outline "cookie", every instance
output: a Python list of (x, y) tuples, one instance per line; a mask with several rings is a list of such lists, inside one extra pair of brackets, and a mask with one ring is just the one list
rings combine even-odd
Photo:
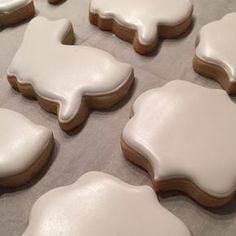
[(5, 26), (15, 24), (33, 16), (35, 14), (35, 10), (33, 0), (1, 0), (0, 5), (0, 26)]
[(91, 0), (89, 12), (89, 18), (91, 23), (98, 26), (100, 29), (110, 31), (123, 40), (133, 43), (133, 46), (136, 51), (141, 54), (147, 54), (153, 51), (157, 46), (159, 38), (176, 38), (188, 29), (192, 21), (192, 16), (193, 6), (190, 0), (145, 0), (147, 1), (139, 0), (134, 1), (132, 0)]
[(0, 139), (0, 187), (14, 187), (22, 185), (27, 182), (41, 170), (45, 165), (48, 161), (53, 148), (54, 141), (52, 132), (44, 127), (35, 124), (22, 115), (16, 112), (10, 110), (4, 109), (0, 109), (0, 128), (1, 132)]
[(119, 62), (112, 56), (106, 52), (92, 47), (65, 45), (74, 43), (74, 35), (72, 25), (69, 20), (65, 19), (54, 21), (50, 21), (42, 17), (35, 17), (29, 24), (22, 43), (13, 60), (8, 69), (8, 80), (12, 87), (20, 91), (23, 95), (36, 98), (42, 107), (49, 112), (57, 114), (60, 126), (64, 130), (69, 131), (81, 124), (85, 120), (89, 113), (90, 108), (97, 109), (101, 109), (110, 108), (121, 100), (128, 92), (134, 80), (133, 71), (132, 67), (127, 64)]
[(196, 72), (203, 76), (211, 78), (219, 82), (224, 89), (230, 94), (236, 95), (236, 62), (235, 64), (236, 56), (236, 47), (235, 43), (236, 37), (236, 13), (232, 13), (223, 17), (221, 20), (210, 23), (206, 25), (201, 29), (196, 42), (196, 50), (195, 55), (193, 61), (193, 67)]
[(38, 199), (31, 210), (29, 225), (23, 236), (41, 236), (55, 236), (53, 235), (68, 236), (80, 235), (87, 236), (102, 236), (106, 235), (119, 236), (176, 236), (191, 236), (191, 234), (185, 225), (176, 217), (160, 205), (154, 192), (149, 186), (136, 186), (130, 185), (110, 175), (99, 172), (89, 172), (81, 177), (74, 184), (67, 186), (58, 188), (50, 191)]
[(204, 88), (191, 83), (177, 80), (169, 83), (161, 88), (153, 89), (146, 92), (139, 97), (134, 104), (132, 110), (132, 117), (126, 125), (121, 138), (121, 146), (124, 154), (127, 159), (142, 167), (148, 171), (151, 177), (154, 187), (158, 192), (176, 190), (182, 191), (194, 199), (201, 204), (208, 207), (219, 207), (230, 201), (234, 195), (235, 190), (236, 172), (236, 148), (234, 135), (236, 132), (236, 106), (224, 90)]

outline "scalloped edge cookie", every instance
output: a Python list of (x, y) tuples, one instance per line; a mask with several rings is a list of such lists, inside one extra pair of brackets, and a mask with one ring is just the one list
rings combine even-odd
[(132, 29), (132, 27), (125, 26), (118, 22), (115, 16), (109, 16), (111, 15), (106, 16), (106, 14), (94, 12), (92, 10), (91, 4), (90, 2), (89, 17), (90, 23), (98, 27), (102, 30), (111, 32), (121, 39), (128, 42), (132, 43), (134, 48), (136, 52), (142, 55), (148, 54), (152, 52), (156, 49), (158, 45), (159, 39), (170, 39), (177, 38), (187, 31), (192, 24), (192, 20), (193, 6), (188, 17), (182, 22), (172, 26), (168, 26), (168, 24), (162, 24), (158, 25), (158, 34), (157, 39), (153, 42), (148, 44), (144, 44), (140, 41), (137, 29)]
[[(136, 114), (132, 106), (130, 115), (130, 119), (123, 130), (120, 140), (121, 149), (126, 159), (147, 171), (152, 181), (153, 187), (157, 192), (179, 191), (189, 196), (197, 202), (206, 207), (217, 208), (227, 204), (235, 195), (235, 191), (228, 190), (228, 183), (234, 185), (230, 181), (221, 183), (224, 187), (218, 189), (225, 189), (225, 192), (213, 192), (218, 188), (214, 187), (207, 189), (208, 184), (206, 185), (202, 185), (196, 180), (196, 176), (199, 177), (200, 171), (192, 175), (191, 174), (187, 175), (185, 171), (181, 172), (177, 166), (176, 170), (173, 162), (170, 168), (167, 167), (168, 161), (163, 164), (164, 154), (169, 155), (166, 153), (162, 153), (162, 158), (159, 159), (162, 164), (162, 171), (157, 169), (158, 163), (158, 158), (154, 159), (158, 152), (152, 153), (151, 146), (155, 144), (154, 142), (149, 146), (144, 139), (142, 140), (141, 136), (143, 129), (138, 130), (137, 121), (138, 119), (132, 119)], [(141, 102), (147, 100), (148, 94), (152, 97), (151, 91), (160, 91), (159, 95), (163, 94), (163, 100), (162, 106), (166, 106), (167, 111), (166, 112), (168, 115), (168, 111), (171, 113), (174, 102), (168, 106), (168, 102), (172, 97), (174, 91), (178, 91), (178, 93), (183, 93), (184, 88), (185, 89), (191, 91), (191, 86), (195, 86), (195, 87), (200, 95), (201, 88), (206, 98), (211, 95), (218, 96), (218, 101), (222, 101), (222, 107), (228, 100), (229, 111), (234, 110), (234, 105), (228, 96), (223, 90), (215, 89), (209, 89), (186, 82), (182, 81), (173, 81), (158, 89), (153, 89), (148, 91), (142, 95), (136, 101), (138, 100), (136, 107), (137, 113), (136, 117), (140, 117), (140, 110), (144, 112), (144, 107), (148, 106)], [(165, 98), (164, 90), (160, 92), (168, 86), (172, 86), (171, 90), (167, 90), (167, 95)], [(177, 85), (182, 86), (183, 89), (177, 90), (178, 89)], [(167, 129), (167, 135), (166, 139), (171, 131)], [(168, 121), (168, 116), (161, 114)], [(142, 103), (143, 106), (143, 111), (140, 108)], [(164, 149), (167, 148), (168, 145), (164, 145)], [(184, 171), (187, 167), (187, 164), (183, 169)], [(140, 122), (141, 118), (139, 118), (139, 125), (141, 124)], [(165, 128), (165, 123), (161, 125)], [(132, 124), (128, 128), (128, 124)], [(130, 145), (126, 143), (130, 141)], [(174, 142), (173, 137), (171, 142)], [(178, 104), (179, 100), (175, 102)], [(136, 131), (137, 136), (134, 135)], [(196, 139), (200, 137), (197, 135)], [(205, 94), (209, 91), (208, 95)], [(164, 121), (164, 118), (160, 120)], [(144, 134), (148, 136), (148, 133)], [(190, 146), (192, 147), (192, 142)], [(187, 146), (187, 139), (186, 144)]]
[(120, 236), (174, 236), (191, 236), (192, 234), (185, 224), (178, 218), (162, 206), (157, 198), (153, 189), (148, 186), (138, 186), (130, 185), (115, 177), (101, 172), (88, 172), (79, 178), (76, 182), (71, 185), (56, 188), (48, 192), (39, 198), (35, 203), (32, 208), (29, 219), (29, 224), (22, 236), (32, 235), (37, 236), (41, 235), (48, 236), (60, 235), (65, 236), (80, 235), (87, 236), (105, 236), (103, 235)]
[[(216, 58), (213, 58), (209, 52), (205, 52), (203, 53), (202, 49), (200, 52), (201, 56), (198, 56), (196, 51), (192, 61), (192, 64), (194, 71), (202, 76), (212, 79), (218, 82), (224, 90), (226, 90), (228, 94), (232, 95), (236, 95), (236, 81), (230, 77), (230, 73), (226, 71), (230, 69), (228, 67), (224, 65), (224, 61), (220, 61), (220, 58), (216, 57)], [(219, 29), (220, 31), (220, 27), (224, 26), (219, 24), (224, 24), (224, 22), (232, 16), (235, 15), (236, 17), (236, 13), (230, 13), (228, 14), (227, 14), (219, 20), (211, 22), (203, 26), (200, 31), (196, 39), (195, 45), (195, 49), (197, 50), (198, 46), (202, 43), (202, 46), (207, 44), (207, 38), (206, 38), (208, 28), (216, 27), (218, 23), (219, 25)], [(203, 40), (200, 36), (202, 31), (204, 31), (204, 35), (201, 35), (205, 37)], [(227, 27), (227, 23), (230, 23), (228, 22), (225, 23), (225, 27)], [(214, 51), (217, 52), (216, 48)], [(205, 50), (207, 49), (205, 46)]]
[[(194, 71), (202, 76), (206, 77), (210, 79), (216, 80), (229, 95), (235, 95), (236, 93), (236, 83), (231, 83), (228, 75), (224, 68), (215, 64), (207, 62), (201, 59), (195, 54), (193, 59), (192, 64)], [(200, 41), (199, 37), (197, 37), (196, 42), (196, 47), (198, 46)]]

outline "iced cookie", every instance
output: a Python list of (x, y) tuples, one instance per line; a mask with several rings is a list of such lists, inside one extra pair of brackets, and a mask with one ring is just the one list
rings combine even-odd
[(95, 25), (96, 25), (101, 29), (111, 31), (120, 38), (128, 42), (132, 42), (135, 50), (141, 54), (146, 54), (152, 52), (157, 46), (159, 38), (174, 38), (180, 35), (188, 29), (192, 21), (192, 16), (193, 6), (190, 0), (130, 0), (91, 0), (89, 14), (90, 22)]
[(33, 5), (33, 0), (1, 0), (0, 3), (0, 26), (2, 25), (6, 26), (7, 25), (11, 25), (19, 22), (31, 17), (35, 14), (34, 3)]
[(193, 60), (193, 67), (196, 72), (204, 76), (217, 80), (226, 91), (230, 94), (236, 94), (236, 43), (235, 45), (236, 37), (236, 13), (232, 13), (225, 16), (220, 20), (208, 24), (201, 29), (197, 39), (196, 46), (196, 51), (195, 56)]
[(45, 128), (41, 126), (37, 125), (33, 123), (22, 115), (16, 112), (10, 110), (4, 109), (0, 109), (0, 132), (1, 130), (0, 139), (0, 187), (14, 187), (22, 185), (28, 181), (42, 169), (49, 159), (51, 153), (53, 148), (54, 141), (52, 132)]
[(176, 217), (160, 205), (154, 192), (149, 186), (136, 186), (130, 185), (110, 175), (99, 172), (89, 172), (81, 177), (74, 184), (67, 186), (58, 188), (50, 191), (37, 200), (32, 209), (30, 216), (29, 225), (23, 236), (53, 236), (57, 235), (64, 236), (74, 236), (78, 235), (85, 236), (103, 236), (107, 235), (114, 236), (181, 236), (191, 236), (191, 234), (184, 224)]
[(36, 17), (30, 22), (21, 45), (8, 69), (8, 80), (12, 86), (26, 96), (35, 97), (43, 108), (50, 112), (57, 114), (60, 126), (65, 130), (70, 130), (76, 127), (84, 121), (88, 115), (90, 108), (99, 109), (109, 108), (121, 100), (128, 92), (134, 80), (133, 70), (130, 65), (118, 62), (115, 58), (106, 52), (95, 48), (82, 46), (64, 45), (67, 44), (73, 44), (74, 38), (73, 28), (69, 20), (65, 19), (54, 21), (49, 21), (42, 17)]
[(236, 179), (236, 148), (234, 135), (236, 134), (236, 104), (232, 102), (227, 93), (223, 90), (204, 88), (191, 83), (177, 80), (169, 83), (161, 88), (153, 89), (146, 92), (138, 98), (133, 106), (132, 111), (133, 116), (124, 128), (121, 140), (121, 144), (125, 157), (129, 160), (142, 167), (148, 171), (152, 179), (154, 187), (157, 191), (165, 191), (176, 190), (183, 191), (201, 204), (210, 207), (219, 207), (229, 202), (234, 195)]

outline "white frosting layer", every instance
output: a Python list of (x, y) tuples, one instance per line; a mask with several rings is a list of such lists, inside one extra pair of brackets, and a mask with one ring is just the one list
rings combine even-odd
[(105, 18), (111, 18), (116, 20), (120, 24), (128, 27), (129, 28), (137, 30), (138, 34), (139, 40), (143, 45), (150, 45), (158, 39), (158, 26), (161, 25), (174, 26), (183, 22), (190, 16), (192, 12), (193, 6), (190, 0), (111, 0), (91, 0), (90, 11), (93, 13), (99, 14), (100, 17)]
[(42, 196), (35, 204), (32, 209), (30, 217), (29, 225), (23, 236), (53, 236), (57, 235), (64, 236), (103, 236), (107, 235), (114, 236), (180, 236), (191, 236), (190, 232), (182, 222), (160, 205), (153, 190), (147, 186), (136, 187), (125, 183), (118, 179), (107, 174), (96, 172), (89, 172), (81, 177), (77, 182), (69, 186), (58, 188), (51, 191)]
[(35, 17), (30, 23), (28, 27), (22, 44), (8, 69), (8, 74), (17, 77), (18, 82), (31, 84), (38, 95), (48, 100), (59, 104), (58, 118), (61, 123), (66, 123), (71, 121), (75, 116), (80, 106), (82, 97), (86, 95), (92, 96), (101, 95), (105, 95), (114, 92), (126, 83), (132, 73), (132, 69), (130, 65), (118, 62), (115, 58), (106, 52), (98, 49), (82, 46), (63, 45), (61, 42), (72, 26), (68, 19), (63, 19), (51, 22), (42, 17)]
[(41, 126), (35, 124), (22, 115), (16, 112), (10, 110), (4, 109), (0, 109), (0, 169), (0, 178), (13, 176), (21, 173), (28, 169), (39, 157), (44, 150), (47, 146), (52, 136), (52, 132), (45, 128)]
[(236, 82), (236, 23), (236, 13), (232, 13), (223, 17), (220, 21), (216, 21), (208, 24), (201, 29), (199, 36), (200, 42), (196, 49), (196, 55), (201, 59), (209, 63), (215, 64), (225, 69), (231, 82)]
[(216, 197), (223, 197), (228, 196), (235, 191), (236, 175), (236, 148), (234, 135), (236, 134), (236, 106), (231, 100), (225, 91), (205, 88), (183, 81), (173, 81), (161, 88), (150, 90), (146, 92), (137, 99), (133, 107), (135, 115), (127, 124), (123, 132), (123, 136), (124, 140), (130, 147), (138, 152), (150, 161), (155, 175), (155, 180), (158, 181), (175, 178), (186, 178), (190, 180), (206, 192)]
[(31, 0), (0, 0), (0, 14), (3, 14), (11, 12), (19, 9), (23, 7), (33, 1)]

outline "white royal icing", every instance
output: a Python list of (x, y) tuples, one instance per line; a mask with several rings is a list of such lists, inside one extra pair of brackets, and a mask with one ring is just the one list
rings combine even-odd
[(0, 0), (0, 14), (3, 14), (11, 12), (19, 9), (23, 7), (33, 1), (31, 0)]
[(39, 158), (41, 153), (44, 151), (52, 137), (52, 132), (45, 128), (41, 126), (35, 124), (22, 115), (16, 112), (10, 110), (4, 109), (0, 109), (0, 174), (0, 178), (13, 176), (21, 173), (25, 171)]
[(173, 81), (161, 88), (149, 90), (139, 97), (133, 106), (134, 116), (127, 124), (123, 132), (123, 139), (128, 145), (149, 160), (153, 168), (155, 181), (159, 181), (176, 178), (186, 178), (193, 182), (203, 190), (211, 195), (218, 197), (223, 197), (231, 195), (235, 191), (236, 175), (236, 147), (235, 143), (236, 125), (236, 106), (231, 100), (225, 91), (216, 89), (208, 89), (183, 81)]
[(158, 26), (161, 25), (174, 26), (183, 22), (188, 18), (189, 18), (192, 12), (193, 6), (190, 0), (111, 0), (91, 0), (90, 11), (97, 14), (102, 18), (111, 18), (116, 20), (120, 24), (129, 28), (137, 30), (138, 34), (139, 40), (143, 45), (148, 45), (156, 41), (158, 36)]
[(66, 45), (60, 44), (72, 26), (68, 19), (64, 19), (53, 21), (49, 21), (42, 17), (35, 17), (29, 24), (22, 44), (8, 69), (8, 75), (16, 77), (19, 83), (27, 83), (31, 84), (38, 95), (45, 99), (59, 104), (58, 118), (61, 123), (66, 123), (72, 120), (75, 116), (80, 106), (82, 97), (86, 95), (90, 96), (105, 95), (116, 91), (127, 82), (133, 70), (130, 65), (118, 62), (115, 58), (106, 52), (95, 48), (82, 46)]
[(232, 13), (225, 16), (220, 20), (210, 23), (206, 25), (200, 30), (199, 37), (200, 41), (196, 49), (196, 55), (201, 59), (212, 64), (214, 64), (224, 68), (231, 82), (236, 82), (236, 43), (235, 45), (236, 39), (236, 13)]
[(142, 186), (139, 187), (130, 185), (110, 175), (98, 172), (89, 172), (81, 177), (77, 182), (69, 186), (58, 188), (50, 191), (38, 199), (31, 210), (29, 225), (23, 236), (53, 236), (57, 235), (64, 236), (75, 236), (79, 235), (88, 236), (103, 236), (107, 235), (116, 236), (182, 236), (191, 236), (191, 234), (184, 224), (176, 217), (160, 205), (154, 192), (149, 186)]

